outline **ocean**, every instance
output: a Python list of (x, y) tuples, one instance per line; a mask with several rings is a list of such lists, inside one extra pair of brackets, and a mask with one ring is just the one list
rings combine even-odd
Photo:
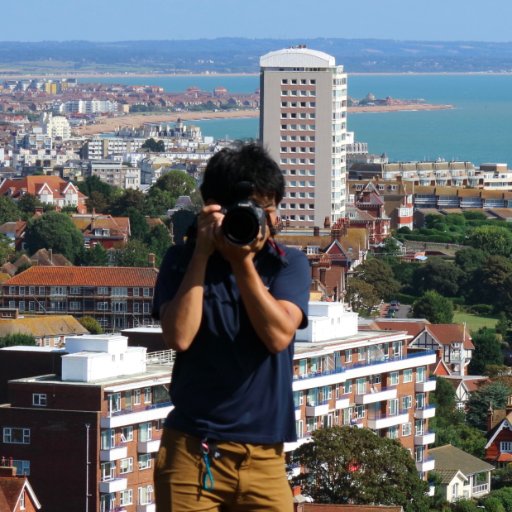
[[(367, 142), (371, 153), (387, 155), (390, 161), (449, 160), (471, 161), (476, 164), (495, 162), (512, 164), (512, 75), (348, 75), (348, 94), (354, 98), (361, 98), (370, 92), (380, 98), (389, 96), (402, 99), (423, 99), (428, 103), (452, 104), (455, 109), (447, 110), (348, 114), (348, 130), (355, 132), (356, 141)], [(205, 76), (119, 77), (102, 78), (101, 82), (146, 85), (158, 85), (170, 92), (182, 91), (191, 86), (196, 86), (209, 91), (222, 85), (232, 92), (249, 93), (259, 88), (259, 75), (236, 76), (206, 75)], [(193, 121), (202, 128), (203, 134), (221, 138), (258, 138), (258, 119), (249, 119), (229, 119)]]

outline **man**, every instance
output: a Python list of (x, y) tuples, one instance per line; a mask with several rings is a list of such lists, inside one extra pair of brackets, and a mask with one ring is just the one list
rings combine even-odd
[[(284, 194), (284, 181), (280, 169), (263, 148), (251, 143), (223, 149), (211, 158), (205, 171), (201, 192), (205, 204), (197, 220), (196, 232), (185, 245), (171, 247), (162, 263), (156, 287), (153, 313), (160, 321), (167, 346), (177, 351), (170, 392), (174, 408), (167, 419), (155, 468), (155, 491), (158, 512), (207, 511), (248, 511), (285, 512), (293, 510), (292, 494), (285, 473), (283, 442), (296, 440), (292, 384), (293, 341), (296, 329), (306, 327), (310, 279), (309, 265), (303, 252), (277, 245), (273, 238), (277, 207)], [(263, 211), (261, 228), (254, 240), (245, 245), (234, 244), (224, 235), (223, 224), (226, 210), (241, 197), (241, 189)]]

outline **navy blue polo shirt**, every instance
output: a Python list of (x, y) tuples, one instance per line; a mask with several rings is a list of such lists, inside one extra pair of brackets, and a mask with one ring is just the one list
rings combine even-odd
[[(175, 407), (167, 417), (166, 426), (198, 437), (206, 437), (214, 440), (263, 444), (294, 441), (296, 437), (292, 384), (293, 343), (280, 353), (271, 354), (258, 337), (249, 320), (229, 264), (219, 253), (214, 253), (207, 263), (204, 290), (203, 316), (199, 331), (191, 345), (186, 351), (177, 354), (171, 379), (170, 396)], [(307, 310), (311, 278), (309, 264), (304, 254), (297, 250), (268, 242), (254, 260), (261, 279), (276, 299), (289, 301), (297, 305), (303, 312), (302, 328), (307, 325)], [(173, 298), (178, 289), (194, 247), (180, 245), (169, 249), (162, 263), (156, 285), (153, 312), (154, 317), (158, 319), (161, 305)]]

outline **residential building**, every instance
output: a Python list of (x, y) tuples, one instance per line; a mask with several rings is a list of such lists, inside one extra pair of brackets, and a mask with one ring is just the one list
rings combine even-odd
[(87, 198), (78, 189), (73, 183), (56, 176), (27, 176), (23, 178), (5, 179), (0, 185), (0, 195), (10, 197), (15, 201), (26, 194), (30, 194), (36, 197), (43, 203), (54, 205), (57, 209), (65, 207), (76, 207), (78, 212), (86, 212), (86, 206), (85, 202)]
[(151, 311), (154, 288), (158, 271), (155, 267), (73, 267), (63, 266), (45, 267), (33, 266), (4, 282), (2, 286), (3, 295), (0, 302), (2, 307), (17, 308), (32, 314), (69, 314), (77, 317), (90, 316), (96, 319), (106, 331), (117, 331), (121, 329), (152, 324)]
[(9, 403), (0, 407), (1, 453), (12, 462), (20, 474), (28, 476), (46, 512), (60, 512), (64, 509), (94, 512), (111, 512), (123, 510), (136, 510), (142, 512), (154, 512), (153, 471), (155, 455), (158, 449), (164, 420), (172, 407), (168, 393), (172, 364), (170, 351), (148, 363), (146, 357), (146, 349), (142, 347), (128, 347), (126, 338), (118, 335), (107, 335), (70, 337), (66, 338), (66, 354), (61, 357), (61, 368), (55, 373), (9, 381)]
[(346, 157), (347, 75), (343, 71), (343, 66), (336, 65), (335, 58), (325, 53), (299, 46), (268, 53), (260, 58), (260, 82), (261, 98), (260, 121), (260, 138), (282, 170), (286, 181), (286, 194), (280, 206), (280, 211), (284, 220), (289, 222), (290, 227), (308, 227), (329, 225), (344, 217), (346, 204)]
[(82, 334), (88, 334), (88, 330), (81, 325), (80, 322), (70, 315), (49, 315), (19, 316), (18, 310), (0, 309), (0, 337), (10, 336), (16, 334), (22, 334), (35, 337), (36, 346), (53, 347), (62, 347), (66, 336)]
[(509, 466), (512, 461), (512, 397), (509, 396), (506, 408), (502, 410), (495, 409), (491, 403), (489, 408), (487, 420), (487, 442), (485, 448), (485, 460), (497, 467), (501, 468)]
[(123, 246), (128, 242), (130, 235), (130, 221), (129, 217), (116, 217), (106, 214), (98, 214), (94, 212), (91, 214), (80, 214), (72, 215), (71, 219), (77, 228), (82, 232), (84, 239), (84, 247), (89, 248), (99, 243), (106, 249), (114, 247), (118, 248)]
[(0, 461), (0, 511), (5, 512), (35, 512), (41, 509), (41, 505), (26, 476), (16, 476), (16, 468), (10, 465), (11, 461), (3, 457)]
[(435, 462), (436, 468), (436, 474), (440, 475), (441, 479), (441, 486), (444, 492), (444, 498), (449, 502), (454, 502), (460, 499), (478, 499), (488, 494), (491, 490), (491, 471), (494, 470), (494, 466), (451, 445), (445, 445), (439, 447), (431, 448), (430, 455)]
[(440, 376), (451, 375), (459, 377), (467, 375), (467, 368), (470, 362), (474, 348), (469, 330), (462, 324), (432, 324), (426, 320), (414, 319), (390, 319), (384, 320), (380, 319), (375, 321), (375, 325), (380, 329), (387, 330), (393, 330), (402, 329), (412, 336), (409, 346), (409, 350), (434, 350), (438, 355), (433, 373)]
[(435, 390), (436, 382), (430, 379), (429, 367), (435, 363), (436, 355), (434, 351), (424, 350), (410, 353), (408, 347), (410, 338), (404, 330), (383, 331), (373, 330), (358, 331), (356, 313), (348, 312), (340, 302), (309, 302), (309, 324), (306, 329), (298, 331), (295, 346), (293, 387), (298, 441), (287, 445), (286, 450), (292, 450), (311, 439), (311, 433), (319, 428), (335, 425), (349, 425), (369, 428), (380, 436), (396, 439), (411, 452), (421, 477), (425, 478), (427, 473), (434, 469), (435, 463), (429, 456), (429, 445), (435, 441), (435, 434), (429, 430), (429, 419), (435, 415), (435, 408), (430, 404), (429, 393)]
[(53, 139), (58, 138), (65, 140), (71, 138), (71, 130), (69, 122), (66, 117), (62, 116), (54, 116), (50, 113), (43, 115), (43, 119), (42, 124), (44, 133), (49, 136)]
[(140, 188), (140, 170), (138, 169), (113, 160), (98, 160), (89, 161), (87, 169), (87, 176), (96, 176), (102, 181), (112, 186), (124, 189), (132, 188), (136, 189)]

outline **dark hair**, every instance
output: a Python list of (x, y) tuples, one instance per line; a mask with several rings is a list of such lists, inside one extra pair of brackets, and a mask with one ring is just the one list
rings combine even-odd
[(251, 182), (255, 193), (264, 196), (274, 197), (277, 206), (284, 196), (284, 179), (281, 171), (277, 164), (262, 146), (253, 142), (236, 142), (233, 146), (224, 148), (211, 157), (206, 168), (200, 189), (203, 201), (213, 200), (224, 206), (234, 202), (237, 198), (237, 185), (241, 182)]

